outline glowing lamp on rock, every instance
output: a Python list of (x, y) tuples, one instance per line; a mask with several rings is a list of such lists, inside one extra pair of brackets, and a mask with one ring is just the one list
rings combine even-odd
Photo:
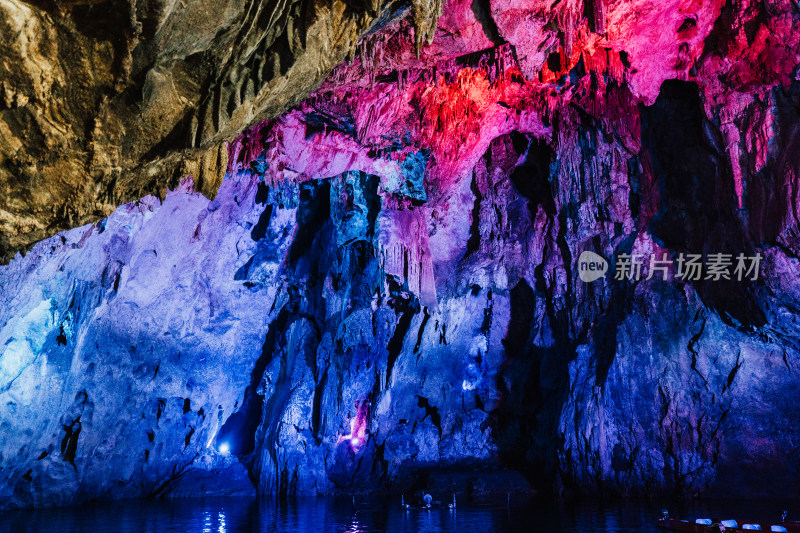
[(355, 417), (351, 418), (349, 422), (350, 428), (350, 433), (346, 435), (340, 435), (337, 444), (344, 442), (348, 442), (352, 449), (357, 452), (366, 442), (367, 434), (367, 424), (368, 402), (365, 402), (359, 406), (359, 410)]
[(221, 454), (226, 455), (230, 454), (230, 447), (229, 443), (225, 442), (224, 442), (219, 445), (218, 450)]

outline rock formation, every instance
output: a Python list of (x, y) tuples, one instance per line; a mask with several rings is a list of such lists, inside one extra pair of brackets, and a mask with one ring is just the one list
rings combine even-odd
[[(353, 5), (347, 34), (357, 51), (300, 103), (300, 96), (314, 86), (282, 73), (280, 97), (267, 89), (241, 96), (206, 138), (203, 109), (254, 67), (243, 62), (198, 87), (185, 125), (196, 145), (122, 128), (110, 147), (149, 142), (148, 149), (126, 151), (109, 203), (170, 187), (162, 199), (148, 195), (118, 208), (106, 218), (44, 239), (0, 269), (0, 501), (7, 506), (39, 506), (128, 496), (258, 492), (283, 497), (429, 487), (479, 496), (494, 491), (557, 494), (800, 496), (795, 480), (800, 466), (796, 444), (800, 290), (800, 214), (797, 194), (800, 165), (800, 9), (793, 0), (708, 2), (626, 0), (448, 1), (433, 32), (438, 6), (417, 2), (406, 12), (399, 6)], [(246, 44), (253, 33), (208, 33), (207, 46), (243, 58), (269, 38)], [(321, 68), (305, 80), (320, 80), (348, 47), (312, 48), (310, 32), (303, 50), (318, 50), (296, 69)], [(228, 170), (217, 191), (185, 158), (195, 148)], [(584, 251), (608, 261), (610, 270), (593, 282), (582, 281)], [(17, 250), (45, 235), (34, 229), (4, 246)], [(43, 155), (16, 143), (43, 178)], [(178, 20), (160, 35), (168, 40), (189, 31)], [(693, 278), (686, 262), (699, 257), (705, 270)], [(642, 276), (634, 276), (623, 261), (639, 257)], [(23, 197), (19, 213), (45, 205)], [(224, 20), (262, 20), (251, 10)], [(315, 46), (338, 41), (320, 29)], [(149, 172), (175, 162), (178, 173)], [(201, 149), (231, 138), (226, 148)], [(318, 14), (305, 20), (334, 24)]]
[(1, 54), (0, 74), (0, 262), (5, 263), (17, 252), (56, 232), (105, 218), (119, 205), (151, 194), (161, 197), (185, 175), (194, 175), (196, 188), (213, 199), (226, 170), (225, 143), (247, 127), (297, 104), (326, 77), (332, 68), (354, 52), (360, 37), (411, 11), (420, 36), (431, 34), (439, 11), (424, 1), (408, 6), (396, 1), (299, 0), (266, 2), (255, 1), (71, 0), (4, 0), (0, 2)]

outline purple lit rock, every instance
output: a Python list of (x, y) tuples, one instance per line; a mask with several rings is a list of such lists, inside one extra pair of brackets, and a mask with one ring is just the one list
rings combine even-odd
[[(47, 505), (132, 496), (248, 493), (244, 471), (258, 493), (286, 498), (305, 495), (409, 490), (428, 485), (442, 499), (457, 485), (474, 497), (500, 492), (641, 495), (798, 496), (796, 447), (800, 288), (797, 191), (800, 87), (788, 68), (799, 16), (787, 3), (759, 4), (737, 15), (718, 3), (695, 5), (685, 17), (675, 1), (660, 6), (662, 16), (678, 25), (671, 37), (651, 19), (636, 17), (637, 2), (605, 4), (606, 26), (584, 20), (579, 3), (547, 4), (498, 1), (477, 14), (465, 1), (447, 4), (443, 30), (417, 60), (411, 40), (390, 39), (410, 30), (407, 21), (389, 23), (356, 61), (341, 65), (313, 97), (285, 115), (257, 126), (229, 145), (230, 171), (213, 203), (193, 191), (188, 180), (162, 202), (150, 197), (121, 207), (101, 224), (71, 230), (44, 241), (0, 270), (0, 500), (5, 507)], [(591, 284), (580, 281), (578, 258), (586, 250), (611, 260), (625, 253), (676, 259), (682, 254), (740, 253), (763, 256), (758, 279), (616, 279), (614, 268)], [(524, 30), (535, 26), (551, 53), (538, 57)], [(765, 39), (770, 32), (783, 36), (783, 49)]]

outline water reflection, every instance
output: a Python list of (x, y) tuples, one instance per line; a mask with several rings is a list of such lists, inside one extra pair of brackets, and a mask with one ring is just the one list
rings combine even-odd
[[(319, 498), (284, 506), (257, 502), (245, 499), (226, 499), (151, 501), (136, 500), (84, 506), (75, 508), (0, 513), (0, 533), (46, 532), (51, 533), (91, 532), (146, 533), (199, 532), (210, 533), (275, 532), (320, 533), (464, 533), (473, 531), (490, 532), (619, 533), (655, 533), (654, 523), (661, 513), (659, 505), (620, 505), (604, 506), (588, 504), (573, 505), (533, 504), (527, 506), (506, 508), (504, 504), (493, 506), (470, 506), (460, 503), (457, 510), (435, 509), (418, 511), (401, 509), (397, 498), (365, 500)], [(726, 516), (769, 520), (783, 508), (800, 510), (798, 504), (771, 502), (750, 502), (745, 504), (731, 501), (672, 510), (672, 514), (691, 518), (703, 515)]]

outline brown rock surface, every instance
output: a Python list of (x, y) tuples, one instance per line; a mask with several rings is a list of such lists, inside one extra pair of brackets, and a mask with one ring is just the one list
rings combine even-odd
[[(363, 33), (410, 11), (406, 4), (384, 0), (276, 0), (267, 2), (223, 0), (178, 1), (156, 0), (0, 0), (0, 219), (0, 263), (8, 262), (13, 254), (58, 231), (104, 218), (118, 205), (153, 193), (161, 196), (184, 175), (193, 174), (197, 189), (213, 199), (227, 164), (225, 142), (251, 124), (277, 115), (300, 101), (326, 77), (330, 70), (354, 50)], [(439, 5), (416, 2), (410, 9), (421, 38), (432, 34)]]

